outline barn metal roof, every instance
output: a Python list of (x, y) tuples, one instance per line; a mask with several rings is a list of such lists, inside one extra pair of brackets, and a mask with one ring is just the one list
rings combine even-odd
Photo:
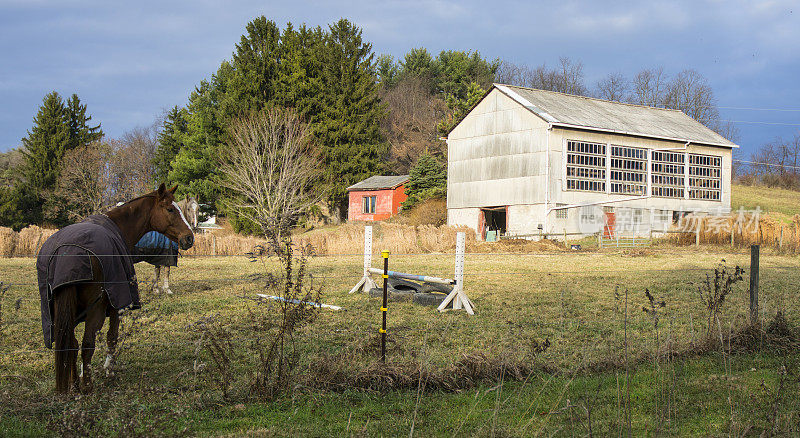
[(569, 128), (582, 129), (703, 144), (734, 148), (738, 146), (690, 117), (679, 110), (674, 110), (622, 103), (549, 91), (499, 84), (493, 84), (496, 88), (554, 126)]
[(347, 190), (368, 190), (391, 189), (395, 188), (409, 181), (410, 177), (409, 175), (387, 176), (376, 175), (368, 178), (347, 188)]

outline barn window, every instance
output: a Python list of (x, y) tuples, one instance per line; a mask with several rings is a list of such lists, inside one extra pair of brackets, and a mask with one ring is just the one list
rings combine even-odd
[[(560, 208), (556, 210), (556, 218), (561, 219), (566, 219), (568, 216), (568, 209), (564, 208)], [(556, 204), (556, 207), (563, 207), (567, 204)]]
[(640, 148), (617, 146), (611, 146), (610, 185), (610, 189), (611, 193), (638, 195), (645, 195), (647, 191), (647, 153), (646, 149)]
[(606, 145), (602, 144), (576, 141), (567, 141), (566, 180), (566, 186), (567, 190), (602, 192), (606, 190), (605, 184), (606, 172)]
[(583, 206), (580, 210), (580, 219), (582, 223), (594, 223), (597, 219), (595, 206)]
[(689, 199), (714, 200), (718, 201), (721, 200), (721, 157), (696, 154), (689, 154)]
[(680, 198), (684, 198), (685, 182), (685, 153), (654, 151), (652, 153), (652, 195), (660, 197)]
[(363, 213), (368, 214), (374, 214), (376, 210), (376, 196), (364, 196), (362, 202), (362, 207)]

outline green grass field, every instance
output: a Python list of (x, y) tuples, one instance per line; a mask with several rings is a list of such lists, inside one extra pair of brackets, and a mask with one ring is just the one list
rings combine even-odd
[[(299, 334), (300, 376), (292, 394), (266, 403), (248, 394), (254, 354), (247, 339), (234, 340), (234, 379), (227, 400), (213, 378), (219, 375), (195, 325), (201, 317), (213, 316), (244, 339), (249, 332), (238, 332), (256, 303), (248, 298), (262, 289), (244, 278), (265, 268), (239, 257), (183, 259), (172, 275), (173, 296), (159, 296), (143, 290), (144, 308), (123, 319), (123, 343), (117, 377), (106, 377), (99, 371), (105, 352), (102, 337), (95, 358), (95, 393), (72, 399), (53, 396), (52, 354), (43, 348), (33, 259), (0, 259), (0, 280), (12, 286), (2, 301), (2, 331), (0, 335), (0, 435), (81, 434), (122, 435), (222, 435), (410, 435), (428, 436), (493, 435), (506, 436), (557, 435), (618, 434), (625, 429), (625, 413), (630, 412), (633, 434), (715, 435), (769, 429), (798, 433), (800, 352), (794, 351), (741, 351), (730, 354), (719, 348), (696, 354), (706, 336), (727, 338), (746, 324), (746, 280), (735, 285), (719, 324), (709, 324), (696, 287), (722, 258), (729, 265), (748, 266), (748, 254), (721, 252), (714, 248), (678, 249), (665, 246), (632, 253), (622, 251), (524, 255), (468, 254), (465, 287), (477, 309), (474, 316), (404, 303), (389, 303), (389, 366), (401, 370), (425, 370), (430, 375), (475, 375), (464, 368), (476, 356), (510, 365), (453, 391), (430, 388), (425, 379), (399, 390), (365, 389), (355, 376), (365, 379), (379, 369), (376, 347), (380, 301), (361, 294), (346, 294), (360, 275), (360, 257), (320, 257), (311, 260), (311, 271), (325, 287), (323, 302), (344, 307), (340, 312), (326, 310)], [(760, 313), (768, 321), (781, 308), (793, 325), (800, 324), (799, 259), (766, 251), (762, 256)], [(453, 255), (392, 256), (389, 269), (440, 276), (452, 275)], [(645, 289), (664, 302), (657, 328), (641, 307), (648, 305)], [(340, 373), (338, 381), (318, 370), (321, 362)], [(140, 281), (153, 277), (149, 265), (137, 265)], [(631, 391), (625, 389), (626, 338)], [(534, 350), (546, 340), (551, 344), (542, 354)], [(657, 346), (663, 354), (654, 361)], [(514, 375), (521, 366), (529, 372)]]
[(771, 187), (759, 186), (748, 186), (737, 184), (732, 185), (731, 207), (734, 211), (741, 207), (746, 210), (752, 210), (759, 206), (763, 212), (778, 213), (789, 216), (800, 214), (800, 192), (792, 190)]

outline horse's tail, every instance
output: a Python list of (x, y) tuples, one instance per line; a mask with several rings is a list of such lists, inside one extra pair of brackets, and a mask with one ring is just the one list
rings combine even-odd
[(78, 351), (74, 336), (75, 322), (77, 307), (77, 289), (73, 286), (69, 286), (56, 291), (54, 298), (55, 369), (56, 379), (56, 391), (60, 393), (67, 393), (76, 376), (74, 376)]

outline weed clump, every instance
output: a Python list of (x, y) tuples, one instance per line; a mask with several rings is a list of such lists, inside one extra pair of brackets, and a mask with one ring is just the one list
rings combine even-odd
[(713, 277), (707, 274), (705, 280), (701, 282), (698, 288), (699, 295), (705, 307), (707, 315), (707, 336), (711, 338), (714, 325), (719, 322), (719, 318), (723, 311), (723, 307), (727, 298), (733, 292), (733, 285), (743, 280), (744, 269), (737, 265), (732, 271), (730, 267), (725, 265), (725, 261), (723, 261), (715, 267)]

